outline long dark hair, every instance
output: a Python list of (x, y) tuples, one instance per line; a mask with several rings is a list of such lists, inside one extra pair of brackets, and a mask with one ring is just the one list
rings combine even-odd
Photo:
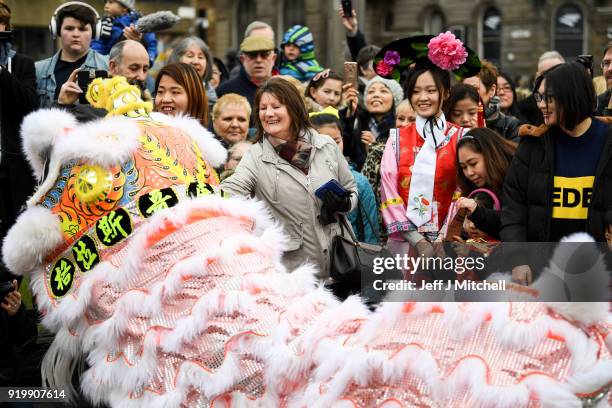
[(255, 111), (256, 138), (253, 143), (263, 140), (264, 132), (263, 126), (259, 117), (259, 107), (261, 99), (264, 93), (272, 94), (281, 104), (285, 105), (291, 120), (290, 130), (291, 134), (294, 138), (304, 131), (311, 127), (307, 109), (300, 94), (295, 86), (289, 82), (281, 78), (271, 78), (260, 86), (255, 95), (253, 108)]
[(518, 107), (518, 101), (516, 91), (516, 86), (513, 79), (508, 73), (499, 70), (498, 76), (506, 80), (511, 88), (511, 90), (513, 97), (513, 102), (509, 109), (507, 113), (510, 115), (515, 117), (522, 121), (524, 120), (519, 108)]
[(202, 125), (206, 127), (208, 123), (208, 99), (202, 81), (194, 67), (188, 64), (182, 63), (176, 63), (167, 65), (159, 71), (155, 83), (155, 93), (157, 93), (161, 79), (165, 74), (175, 80), (178, 84), (184, 88), (188, 98), (188, 104), (187, 109), (190, 116), (198, 120)]
[(476, 152), (482, 154), (485, 161), (485, 168), (487, 172), (487, 185), (499, 198), (501, 193), (504, 180), (506, 175), (507, 169), (517, 148), (516, 144), (504, 138), (494, 131), (487, 128), (473, 128), (464, 137), (460, 139), (457, 145), (456, 156), (456, 168), (458, 184), (463, 194), (467, 195), (478, 187), (465, 176), (462, 169), (459, 164), (459, 152), (460, 148), (467, 147)]

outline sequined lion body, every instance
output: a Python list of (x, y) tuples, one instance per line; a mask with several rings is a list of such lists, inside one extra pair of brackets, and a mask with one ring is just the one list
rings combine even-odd
[(578, 407), (588, 399), (604, 404), (612, 379), (608, 305), (594, 304), (582, 315), (563, 307), (538, 303), (386, 303), (372, 313), (356, 296), (341, 302), (315, 282), (315, 270), (307, 265), (287, 272), (280, 261), (286, 240), (281, 227), (272, 221), (262, 203), (244, 198), (227, 197), (218, 189), (215, 168), (225, 161), (225, 151), (213, 137), (194, 120), (155, 115), (118, 82), (107, 82), (90, 91), (113, 116), (82, 126), (64, 111), (39, 111), (27, 117), (23, 127), (24, 144), (35, 174), (44, 180), (4, 242), (3, 253), (6, 264), (16, 273), (29, 275), (45, 325), (57, 335), (44, 361), (44, 374), (51, 387), (69, 387), (75, 362), (85, 357), (89, 366), (80, 376), (81, 391), (90, 401), (120, 407), (140, 406), (381, 407), (455, 407), (488, 406), (515, 407), (557, 406)]

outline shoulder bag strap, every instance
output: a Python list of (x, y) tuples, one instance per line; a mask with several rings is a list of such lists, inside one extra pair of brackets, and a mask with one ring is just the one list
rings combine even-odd
[(379, 242), (381, 242), (381, 238), (379, 233), (378, 233), (374, 227), (373, 223), (366, 211), (365, 211), (361, 205), (360, 201), (358, 199), (358, 206), (359, 212), (364, 214), (374, 234)]

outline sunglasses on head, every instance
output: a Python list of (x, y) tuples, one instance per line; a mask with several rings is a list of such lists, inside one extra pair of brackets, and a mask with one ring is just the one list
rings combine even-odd
[(263, 51), (258, 51), (246, 52), (242, 53), (248, 58), (251, 59), (255, 59), (259, 56), (264, 59), (269, 57), (273, 51), (269, 50), (261, 50)]

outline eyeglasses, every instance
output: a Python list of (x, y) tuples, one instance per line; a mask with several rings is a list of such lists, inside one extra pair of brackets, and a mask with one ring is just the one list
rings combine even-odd
[(501, 92), (512, 92), (512, 88), (508, 85), (507, 86), (503, 86), (498, 88), (498, 93)]
[(600, 67), (603, 69), (609, 69), (612, 64), (612, 60), (602, 60)]
[(536, 102), (539, 103), (543, 101), (545, 101), (546, 104), (550, 104), (554, 101), (554, 97), (553, 95), (549, 93), (550, 94), (543, 95), (538, 92), (534, 92), (533, 95)]
[(260, 51), (244, 52), (243, 54), (248, 58), (252, 60), (256, 59), (259, 55), (262, 59), (266, 59), (271, 55), (272, 51), (270, 50), (263, 50), (265, 51)]

